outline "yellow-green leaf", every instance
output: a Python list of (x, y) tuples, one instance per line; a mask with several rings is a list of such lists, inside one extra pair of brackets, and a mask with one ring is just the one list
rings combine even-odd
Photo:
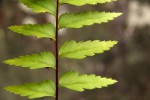
[(82, 59), (86, 57), (87, 56), (94, 56), (92, 55), (103, 53), (103, 52), (108, 50), (116, 44), (117, 44), (117, 41), (101, 41), (97, 40), (93, 41), (80, 42), (76, 43), (77, 42), (73, 40), (71, 41), (67, 41), (64, 43), (62, 45), (59, 51), (59, 56), (62, 57), (71, 58), (78, 59)]
[(30, 8), (35, 12), (38, 13), (42, 13), (46, 12), (50, 13), (54, 15), (56, 14), (56, 4), (55, 0), (20, 0), (23, 4)]
[(22, 85), (10, 86), (9, 86), (4, 89), (12, 93), (17, 94), (21, 96), (25, 96), (29, 98), (30, 99), (39, 98), (47, 96), (50, 96), (55, 97), (55, 86), (54, 82), (50, 80), (45, 80), (47, 81), (43, 81), (38, 83), (27, 83)]
[(56, 63), (54, 55), (50, 52), (40, 52), (42, 53), (29, 55), (23, 56), (19, 56), (21, 57), (7, 60), (4, 61), (5, 65), (6, 64), (17, 66), (19, 66), (31, 69), (37, 69), (41, 68), (50, 67), (55, 69), (55, 63)]
[(60, 30), (62, 28), (80, 28), (84, 26), (87, 26), (95, 24), (99, 24), (108, 22), (108, 21), (112, 20), (117, 17), (121, 15), (121, 13), (115, 13), (105, 12), (101, 12), (95, 11), (97, 12), (85, 11), (87, 12), (73, 13), (67, 13), (60, 16), (59, 21), (59, 26)]
[(14, 26), (10, 26), (9, 29), (12, 30), (12, 31), (17, 33), (20, 34), (27, 36), (36, 36), (38, 38), (51, 38), (55, 40), (55, 27), (52, 23), (48, 23), (46, 24), (41, 25), (37, 24), (32, 24), (22, 25)]
[(82, 6), (88, 4), (92, 5), (101, 4), (109, 2), (115, 1), (117, 0), (77, 0), (79, 1), (75, 0), (60, 0), (60, 3), (63, 4), (69, 4), (78, 6)]
[(116, 80), (113, 80), (109, 78), (105, 78), (100, 76), (95, 76), (94, 74), (88, 75), (85, 74), (79, 75), (79, 73), (74, 71), (69, 71), (71, 72), (66, 72), (63, 74), (61, 76), (59, 81), (59, 85), (66, 88), (76, 91), (85, 91), (83, 90), (88, 89), (92, 90), (91, 89), (99, 88), (108, 87), (106, 86), (111, 85), (117, 82)]

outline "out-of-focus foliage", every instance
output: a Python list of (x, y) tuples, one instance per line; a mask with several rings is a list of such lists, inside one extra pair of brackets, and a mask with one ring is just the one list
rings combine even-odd
[(142, 3), (149, 3), (150, 5), (150, 0), (137, 0), (140, 1)]

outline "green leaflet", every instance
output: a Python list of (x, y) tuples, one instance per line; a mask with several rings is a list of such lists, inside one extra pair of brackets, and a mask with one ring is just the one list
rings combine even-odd
[(79, 75), (79, 73), (72, 71), (68, 72), (66, 72), (62, 75), (61, 75), (59, 83), (60, 86), (73, 90), (78, 91), (84, 91), (84, 89), (91, 89), (98, 88), (107, 87), (109, 85), (113, 84), (117, 82), (118, 81), (107, 78), (103, 78), (100, 76), (96, 76), (93, 74), (89, 75), (83, 74), (84, 75)]
[(84, 26), (88, 26), (93, 24), (95, 23), (99, 24), (109, 22), (107, 21), (112, 20), (117, 17), (121, 15), (121, 13), (117, 13), (103, 12), (97, 12), (99, 11), (95, 12), (87, 11), (86, 12), (74, 13), (67, 13), (60, 16), (59, 21), (59, 28), (80, 28)]
[(43, 53), (29, 55), (23, 56), (18, 57), (20, 58), (8, 59), (10, 60), (5, 60), (4, 63), (11, 65), (19, 66), (28, 68), (33, 69), (37, 69), (41, 68), (50, 67), (55, 69), (55, 63), (56, 63), (54, 55), (50, 52), (41, 52)]
[(72, 41), (74, 40), (70, 41), (66, 41), (65, 44), (64, 42), (60, 49), (59, 52), (59, 56), (62, 57), (71, 58), (78, 59), (82, 59), (86, 57), (87, 56), (92, 56), (96, 54), (94, 53), (103, 53), (103, 52), (108, 50), (116, 44), (117, 44), (117, 41), (102, 41), (96, 40), (92, 41), (80, 42), (76, 43), (76, 41)]
[(42, 13), (46, 12), (50, 13), (54, 15), (56, 15), (56, 5), (55, 0), (20, 0), (23, 4), (30, 8), (35, 12), (38, 13)]
[(21, 96), (26, 96), (30, 99), (43, 97), (48, 96), (49, 96), (55, 97), (55, 86), (54, 82), (50, 80), (45, 80), (47, 81), (43, 81), (38, 83), (28, 83), (21, 85), (13, 86), (9, 86), (4, 89), (12, 93), (17, 94)]
[(55, 40), (55, 27), (52, 23), (48, 23), (46, 24), (41, 25), (37, 24), (30, 24), (26, 25), (14, 26), (10, 26), (9, 29), (19, 34), (21, 34), (27, 36), (36, 36), (38, 38), (51, 38)]
[(108, 2), (117, 1), (115, 0), (77, 0), (79, 1), (75, 0), (60, 0), (60, 3), (63, 4), (69, 4), (78, 6), (82, 6), (88, 4), (95, 5), (99, 3), (102, 4)]

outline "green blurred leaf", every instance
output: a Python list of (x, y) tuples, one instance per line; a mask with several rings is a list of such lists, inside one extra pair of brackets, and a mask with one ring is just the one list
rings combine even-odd
[(72, 71), (68, 72), (66, 72), (62, 75), (61, 75), (59, 83), (60, 86), (73, 90), (78, 91), (84, 91), (84, 89), (90, 89), (90, 90), (92, 89), (106, 87), (109, 85), (111, 85), (117, 82), (116, 80), (113, 80), (109, 78), (103, 78), (100, 76), (96, 76), (93, 74), (89, 75), (83, 74), (84, 75), (79, 75), (79, 73)]
[(80, 42), (76, 43), (76, 41), (72, 41), (74, 40), (70, 41), (66, 41), (65, 44), (64, 42), (60, 49), (59, 52), (59, 56), (62, 57), (71, 58), (78, 59), (82, 59), (86, 57), (87, 56), (92, 56), (96, 54), (97, 53), (103, 53), (103, 52), (108, 50), (116, 44), (117, 44), (117, 41), (101, 41), (97, 40), (93, 41)]
[(50, 13), (54, 15), (56, 15), (56, 4), (55, 0), (20, 0), (21, 2), (22, 3), (33, 10), (34, 12), (38, 13), (42, 13), (46, 12)]
[(80, 28), (84, 26), (88, 26), (93, 24), (95, 23), (99, 24), (109, 22), (107, 21), (112, 20), (117, 17), (121, 15), (121, 13), (117, 13), (103, 12), (97, 12), (99, 11), (95, 12), (87, 11), (86, 12), (74, 13), (67, 13), (60, 16), (59, 21), (59, 28)]
[(43, 53), (29, 55), (23, 56), (19, 56), (21, 57), (7, 60), (4, 61), (5, 65), (6, 64), (18, 66), (24, 67), (32, 69), (37, 69), (41, 68), (50, 67), (55, 69), (55, 63), (56, 63), (54, 55), (50, 52), (41, 52)]
[(63, 4), (69, 4), (78, 6), (82, 6), (88, 4), (95, 5), (99, 3), (101, 4), (109, 2), (115, 1), (117, 0), (77, 0), (79, 1), (75, 0), (60, 0), (60, 3)]
[(47, 81), (43, 81), (38, 83), (27, 83), (22, 85), (10, 86), (9, 86), (4, 89), (12, 93), (17, 94), (21, 96), (26, 96), (30, 99), (37, 98), (45, 97), (46, 96), (50, 96), (55, 97), (55, 86), (54, 82), (50, 80), (45, 80)]
[(20, 34), (27, 36), (36, 36), (38, 38), (51, 38), (55, 40), (55, 27), (52, 23), (48, 23), (46, 24), (41, 25), (37, 24), (33, 24), (23, 25), (18, 26), (20, 25), (16, 26), (10, 26), (9, 29), (12, 30), (12, 31), (17, 33)]

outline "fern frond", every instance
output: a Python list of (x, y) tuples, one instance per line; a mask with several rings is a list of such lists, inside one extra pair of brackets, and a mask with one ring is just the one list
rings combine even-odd
[(50, 96), (55, 97), (55, 86), (54, 82), (50, 80), (45, 80), (47, 81), (38, 82), (40, 83), (28, 83), (21, 85), (13, 86), (9, 86), (4, 89), (12, 93), (17, 94), (21, 96), (25, 96), (29, 98), (30, 99), (39, 98), (47, 96)]
[(113, 84), (117, 82), (116, 80), (113, 80), (109, 78), (103, 78), (100, 76), (95, 76), (94, 74), (88, 75), (84, 74), (82, 75), (78, 75), (80, 74), (74, 71), (69, 71), (71, 72), (66, 72), (62, 75), (61, 75), (59, 83), (60, 86), (73, 90), (78, 91), (85, 91), (83, 90), (88, 89), (92, 90), (90, 89), (100, 88), (107, 87), (109, 85)]
[(55, 0), (20, 0), (21, 2), (22, 3), (33, 10), (34, 12), (39, 13), (43, 13), (47, 12), (52, 14), (55, 15), (56, 15), (56, 4)]
[(41, 68), (50, 67), (55, 69), (55, 63), (56, 63), (54, 55), (50, 52), (42, 52), (38, 54), (27, 55), (25, 56), (21, 56), (18, 58), (11, 59), (3, 61), (5, 64), (13, 65), (18, 66), (19, 66), (31, 69), (37, 69)]
[(10, 26), (9, 29), (12, 30), (12, 31), (17, 33), (20, 34), (27, 36), (36, 36), (38, 38), (51, 38), (55, 40), (55, 27), (52, 23), (48, 23), (46, 24), (41, 25), (37, 24), (33, 24), (23, 25), (14, 26)]
[(63, 4), (69, 4), (78, 6), (82, 6), (88, 4), (92, 5), (101, 4), (109, 2), (115, 1), (117, 0), (77, 0), (79, 1), (75, 0), (60, 0), (60, 3)]
[(97, 12), (99, 11), (95, 12), (87, 11), (86, 12), (74, 13), (67, 13), (60, 16), (59, 21), (59, 26), (60, 30), (62, 28), (80, 28), (84, 26), (88, 26), (96, 23), (99, 24), (109, 22), (107, 21), (112, 20), (117, 17), (121, 15), (121, 13), (117, 13), (103, 12)]
[(72, 41), (74, 40), (70, 41), (66, 41), (65, 44), (64, 42), (60, 49), (59, 52), (59, 56), (62, 57), (71, 58), (78, 59), (82, 59), (86, 57), (87, 56), (92, 56), (96, 54), (96, 53), (101, 54), (99, 53), (103, 53), (103, 52), (108, 50), (116, 44), (117, 44), (117, 41), (101, 41), (97, 40), (93, 41), (80, 42), (76, 43), (76, 41)]

